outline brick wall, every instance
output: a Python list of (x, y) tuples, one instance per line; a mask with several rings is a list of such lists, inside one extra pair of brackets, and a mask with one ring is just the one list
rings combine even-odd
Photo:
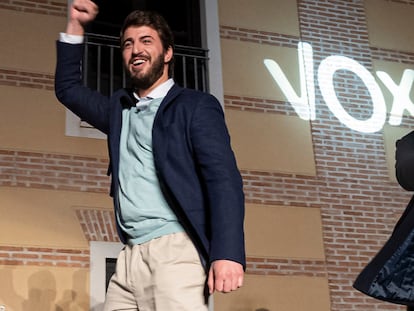
[[(383, 136), (381, 132), (370, 134), (361, 134), (350, 130), (339, 123), (321, 99), (321, 94), (317, 93), (317, 109), (319, 116), (316, 122), (312, 122), (312, 133), (318, 177), (326, 182), (326, 186), (321, 190), (320, 197), (327, 203), (321, 207), (328, 276), (331, 293), (332, 310), (386, 310), (390, 308), (389, 304), (378, 303), (354, 291), (351, 284), (363, 266), (378, 250), (390, 233), (396, 217), (408, 201), (408, 197), (396, 184), (389, 182), (388, 172), (385, 160)], [(372, 67), (372, 57), (370, 50), (364, 5), (364, 1), (314, 1), (304, 0), (299, 2), (299, 19), (301, 27), (302, 40), (311, 43), (314, 49), (315, 67), (324, 58), (333, 54), (339, 54), (351, 57), (365, 66), (369, 71)], [(366, 119), (372, 115), (372, 107), (367, 89), (358, 77), (346, 74), (347, 83), (343, 84), (338, 82), (336, 86), (339, 101), (355, 118)]]
[(49, 74), (42, 73), (30, 72), (18, 70), (13, 70), (2, 68), (0, 68), (0, 85), (19, 87), (34, 88), (43, 90), (54, 91), (54, 76)]
[[(248, 257), (248, 274), (320, 276), (328, 278), (331, 294), (332, 311), (396, 310), (400, 307), (375, 301), (353, 290), (352, 283), (358, 273), (386, 240), (410, 195), (402, 191), (398, 185), (389, 181), (385, 158), (382, 133), (360, 134), (345, 128), (330, 112), (317, 88), (317, 119), (311, 123), (317, 173), (315, 177), (242, 170), (247, 202), (252, 203), (320, 208), (323, 222), (323, 235), (326, 257), (326, 261), (314, 261)], [(301, 0), (298, 4), (301, 40), (310, 42), (314, 48), (315, 67), (320, 61), (331, 54), (339, 54), (351, 57), (370, 69), (374, 59), (414, 64), (414, 53), (374, 48), (369, 46), (363, 1)], [(0, 186), (57, 190), (84, 191), (103, 193), (108, 191), (109, 181), (106, 175), (107, 159), (2, 149), (0, 153)], [(0, 264), (19, 265), (40, 265), (88, 267), (90, 254), (86, 251), (2, 246), (0, 250)], [(117, 241), (112, 212), (93, 210), (78, 210), (77, 215), (87, 240), (108, 241)], [(335, 85), (341, 94), (340, 101), (355, 117), (366, 118), (372, 115), (366, 88), (356, 76), (342, 74), (348, 83)], [(299, 38), (276, 33), (261, 32), (221, 25), (221, 37), (232, 40), (244, 40), (264, 44), (296, 48)], [(241, 98), (225, 94), (225, 109), (237, 109), (288, 115), (296, 115), (287, 102), (253, 98)], [(53, 77), (45, 74), (1, 69), (0, 74), (0, 85), (40, 88), (50, 92), (53, 88)], [(0, 5), (0, 9), (6, 9), (66, 16), (66, 2), (59, 3), (52, 1), (21, 1), (5, 0)], [(408, 5), (414, 5), (414, 1), (394, 1)], [(404, 120), (403, 126), (413, 126), (412, 121)], [(354, 95), (356, 90), (361, 94), (357, 99)]]
[[(332, 310), (338, 311), (363, 310), (396, 310), (404, 307), (379, 302), (361, 294), (351, 287), (354, 279), (368, 261), (373, 257), (389, 236), (395, 223), (408, 201), (411, 194), (403, 191), (397, 184), (389, 180), (382, 132), (371, 134), (356, 133), (341, 124), (327, 107), (316, 84), (316, 102), (317, 120), (311, 122), (317, 175), (313, 177), (265, 172), (243, 171), (247, 203), (253, 203), (320, 208), (322, 217), (326, 262), (302, 262), (249, 258), (248, 273), (298, 275), (307, 275), (313, 269), (315, 275), (328, 277)], [(324, 58), (334, 54), (345, 55), (357, 61), (372, 71), (372, 60), (389, 61), (412, 65), (414, 53), (370, 47), (363, 1), (301, 0), (298, 4), (301, 38), (274, 33), (262, 32), (250, 29), (242, 29), (221, 25), (221, 36), (225, 39), (296, 48), (299, 40), (309, 42), (314, 50), (315, 70)], [(339, 100), (349, 114), (358, 119), (368, 119), (372, 113), (372, 106), (368, 91), (357, 76), (341, 71), (334, 81)], [(225, 108), (288, 115), (296, 115), (289, 103), (266, 99), (237, 97), (225, 94)], [(402, 126), (412, 127), (414, 121), (404, 118)], [(414, 1), (393, 1), (413, 6)], [(296, 265), (306, 266), (303, 270), (295, 270)]]
[(13, 150), (0, 150), (0, 186), (25, 187), (32, 188), (71, 191), (83, 191), (103, 193), (108, 193), (109, 185), (109, 179), (106, 175), (108, 164), (107, 159), (59, 154), (52, 154), (37, 152), (29, 152)]
[[(21, 266), (23, 265), (73, 267), (88, 268), (90, 261), (89, 250), (64, 249), (60, 248), (30, 247), (0, 246), (0, 265), (14, 265)], [(87, 241), (119, 242), (113, 212), (105, 210), (88, 208), (82, 209), (76, 209), (76, 214)]]
[(0, 4), (0, 9), (14, 10), (16, 11), (28, 13), (41, 14), (59, 16), (67, 16), (67, 1), (49, 0), (2, 0)]
[[(13, 187), (67, 191), (75, 191), (101, 193), (109, 193), (109, 179), (106, 175), (108, 164), (107, 159), (101, 158), (33, 152), (0, 149), (0, 187)], [(89, 251), (85, 250), (62, 249), (58, 248), (0, 246), (0, 265), (27, 265), (73, 267), (89, 267)], [(119, 241), (116, 231), (113, 212), (111, 211), (88, 209), (78, 209), (76, 213), (87, 241), (108, 241), (112, 242)]]
[(12, 265), (21, 266), (23, 265), (40, 266), (76, 267), (83, 268), (89, 267), (89, 250), (58, 249), (50, 248), (26, 247), (0, 246), (0, 265)]
[[(397, 218), (408, 201), (409, 194), (402, 191), (399, 186), (389, 180), (384, 151), (384, 143), (382, 133), (368, 134), (359, 134), (343, 126), (328, 109), (317, 88), (317, 120), (312, 122), (312, 130), (317, 174), (315, 178), (284, 174), (243, 171), (247, 202), (255, 203), (313, 207), (321, 209), (326, 260), (324, 263), (310, 263), (321, 276), (326, 271), (330, 286), (332, 310), (382, 310), (397, 309), (400, 307), (375, 301), (355, 291), (352, 287), (352, 282), (363, 267), (375, 254), (389, 235)], [(315, 68), (326, 57), (336, 53), (350, 57), (372, 70), (372, 59), (414, 64), (412, 53), (374, 48), (369, 46), (363, 1), (306, 1), (298, 1), (301, 41), (310, 42), (314, 49)], [(356, 118), (366, 119), (372, 115), (370, 97), (366, 88), (357, 77), (349, 74), (341, 73), (343, 81), (337, 80), (335, 87), (340, 101), (347, 111)], [(228, 39), (291, 47), (297, 45), (298, 38), (288, 38), (277, 34), (261, 33), (251, 30), (222, 27), (222, 36)], [(289, 104), (262, 99), (246, 98), (237, 98), (225, 95), (225, 104), (227, 109), (239, 109), (266, 113), (293, 114)], [(294, 262), (283, 266), (259, 263), (263, 274), (272, 274), (282, 270), (287, 274), (294, 275)], [(250, 263), (253, 267), (256, 259), (250, 258)], [(398, 1), (413, 5), (414, 1)], [(413, 122), (404, 120), (406, 126)], [(303, 275), (308, 271), (302, 271)]]

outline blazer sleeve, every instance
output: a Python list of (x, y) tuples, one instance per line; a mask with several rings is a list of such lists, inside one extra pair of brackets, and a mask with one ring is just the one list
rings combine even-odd
[(414, 131), (413, 131), (403, 137), (396, 142), (396, 152), (395, 157), (396, 161), (395, 166), (396, 172), (396, 176), (399, 183), (403, 188), (409, 191), (414, 191)]
[(70, 44), (57, 41), (57, 61), (55, 75), (55, 93), (58, 100), (80, 118), (106, 134), (108, 133), (109, 123), (109, 99), (101, 94), (82, 85), (82, 60), (84, 48), (84, 44)]
[(211, 94), (202, 97), (195, 110), (191, 122), (191, 139), (196, 163), (200, 169), (201, 179), (207, 195), (210, 220), (210, 262), (219, 259), (227, 259), (241, 263), (245, 268), (244, 221), (244, 199), (242, 179), (236, 163), (235, 157), (231, 147), (230, 137), (225, 122), (224, 114), (220, 104)]

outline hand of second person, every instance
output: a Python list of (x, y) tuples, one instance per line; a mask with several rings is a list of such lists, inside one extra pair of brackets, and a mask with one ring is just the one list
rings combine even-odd
[(211, 295), (215, 291), (226, 293), (236, 290), (243, 285), (244, 272), (241, 264), (237, 262), (228, 260), (217, 260), (212, 263), (209, 271), (208, 282), (209, 292)]

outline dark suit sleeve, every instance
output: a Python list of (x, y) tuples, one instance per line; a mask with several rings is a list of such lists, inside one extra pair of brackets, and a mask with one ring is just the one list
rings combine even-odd
[(396, 170), (396, 176), (399, 183), (403, 188), (410, 191), (414, 191), (414, 131), (413, 131), (403, 137), (396, 142), (396, 162), (395, 166)]
[(82, 85), (82, 74), (81, 70), (82, 66), (82, 60), (84, 48), (84, 44), (70, 44), (57, 41), (57, 62), (55, 76), (55, 94), (59, 101), (79, 117), (101, 131), (107, 134), (109, 125), (108, 117), (109, 113), (109, 99), (97, 92), (89, 89)]
[(223, 111), (220, 104), (213, 96), (207, 95), (198, 103), (191, 121), (191, 139), (196, 162), (199, 168), (203, 185), (207, 194), (210, 223), (210, 262), (220, 259), (232, 260), (240, 263), (245, 267), (244, 225), (244, 198), (242, 181), (230, 143), (230, 137), (225, 122)]

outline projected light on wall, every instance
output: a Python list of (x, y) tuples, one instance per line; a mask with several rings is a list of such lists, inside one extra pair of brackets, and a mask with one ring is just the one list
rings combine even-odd
[[(338, 120), (351, 129), (365, 133), (373, 133), (381, 130), (386, 122), (387, 112), (384, 96), (374, 76), (362, 65), (349, 57), (334, 55), (323, 59), (318, 68), (317, 75), (317, 81), (319, 86), (324, 100), (330, 110), (338, 119)], [(315, 120), (316, 118), (313, 50), (311, 44), (304, 42), (299, 42), (298, 47), (298, 57), (300, 84), (300, 95), (297, 94), (281, 68), (274, 60), (268, 59), (264, 59), (264, 64), (279, 87), (300, 118), (307, 120)], [(340, 70), (350, 71), (359, 77), (366, 87), (371, 97), (373, 107), (371, 116), (365, 120), (356, 119), (347, 112), (341, 104), (336, 94), (334, 84), (334, 74)], [(399, 84), (395, 83), (389, 75), (389, 74), (383, 71), (377, 71), (376, 75), (388, 89), (393, 96), (393, 101), (388, 122), (391, 125), (397, 126), (401, 124), (403, 113), (407, 111), (414, 116), (414, 105), (410, 98), (410, 93), (412, 85), (414, 81), (414, 70), (410, 69), (405, 69)]]

